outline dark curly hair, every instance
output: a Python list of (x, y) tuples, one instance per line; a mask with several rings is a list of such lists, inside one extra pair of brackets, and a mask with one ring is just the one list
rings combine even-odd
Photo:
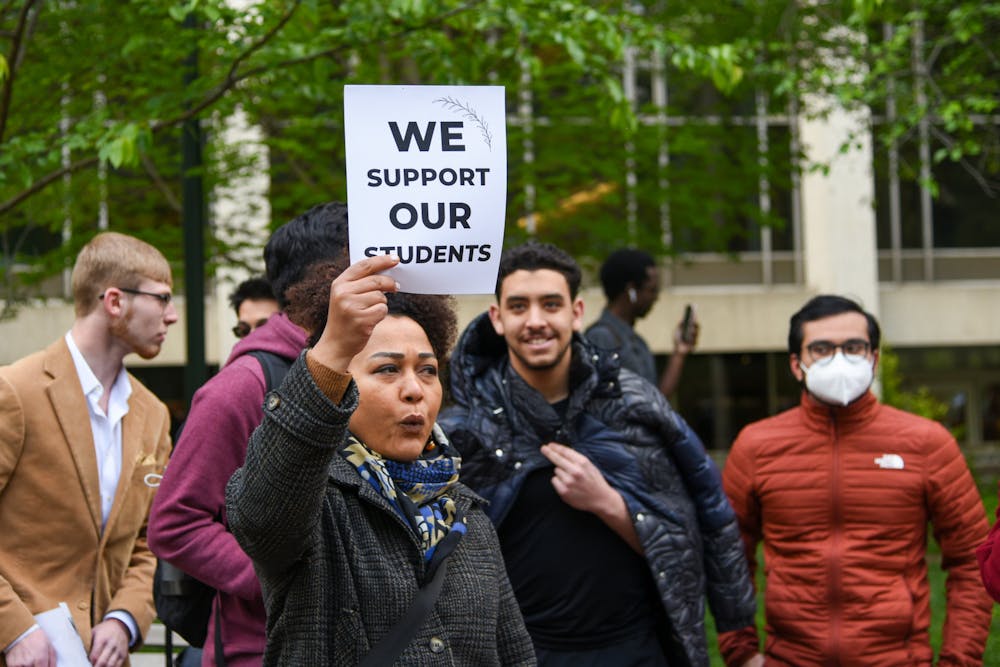
[[(457, 317), (453, 298), (445, 295), (426, 295), (397, 292), (386, 294), (389, 315), (409, 318), (415, 321), (424, 331), (439, 361), (445, 362), (457, 336)], [(326, 325), (329, 306), (330, 284), (346, 268), (342, 262), (323, 261), (312, 265), (308, 270), (305, 278), (287, 291), (289, 302), (285, 312), (293, 322), (310, 332), (309, 345), (316, 345)]]

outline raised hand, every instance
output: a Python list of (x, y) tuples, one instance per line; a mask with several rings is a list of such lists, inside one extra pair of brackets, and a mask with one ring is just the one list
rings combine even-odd
[(347, 268), (331, 284), (328, 317), (326, 325), (317, 344), (310, 353), (317, 361), (338, 372), (346, 372), (351, 359), (364, 348), (374, 328), (388, 313), (385, 293), (398, 291), (398, 286), (393, 278), (380, 274), (396, 265), (399, 260), (396, 256), (381, 255), (361, 260)]

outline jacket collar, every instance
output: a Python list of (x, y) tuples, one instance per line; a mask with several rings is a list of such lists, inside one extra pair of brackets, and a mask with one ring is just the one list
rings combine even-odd
[[(64, 440), (72, 458), (95, 530), (99, 535), (103, 524), (100, 500), (100, 487), (97, 470), (97, 460), (86, 399), (68, 346), (64, 338), (60, 338), (44, 351), (43, 369), (48, 379), (45, 391), (58, 421)], [(125, 490), (132, 476), (136, 462), (142, 453), (141, 449), (147, 424), (146, 401), (137, 400), (133, 385), (129, 400), (129, 411), (122, 419), (122, 462), (118, 486), (105, 530), (106, 534), (114, 522), (126, 495)], [(132, 382), (131, 376), (127, 376), (128, 382)]]
[[(517, 375), (509, 366), (508, 349), (504, 339), (495, 332), (489, 319), (488, 314), (484, 312), (475, 318), (461, 335), (451, 359), (451, 391), (457, 403), (467, 405), (475, 400), (477, 381), (493, 372), (503, 378)], [(616, 352), (602, 350), (593, 346), (579, 333), (574, 333), (571, 348), (570, 381), (571, 393), (570, 411), (593, 395), (602, 396), (620, 396), (618, 381), (620, 363)], [(539, 400), (545, 400), (522, 380), (521, 384)]]
[(869, 389), (863, 396), (846, 406), (838, 406), (819, 403), (810, 396), (807, 391), (803, 390), (800, 399), (800, 405), (805, 421), (813, 430), (828, 430), (831, 426), (835, 426), (842, 431), (848, 431), (866, 425), (875, 417), (879, 404), (878, 400)]

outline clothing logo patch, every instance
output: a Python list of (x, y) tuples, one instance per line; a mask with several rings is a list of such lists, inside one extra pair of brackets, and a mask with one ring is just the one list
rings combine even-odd
[(874, 461), (880, 468), (887, 469), (904, 469), (904, 461), (901, 456), (894, 454), (885, 454), (880, 457), (874, 459)]

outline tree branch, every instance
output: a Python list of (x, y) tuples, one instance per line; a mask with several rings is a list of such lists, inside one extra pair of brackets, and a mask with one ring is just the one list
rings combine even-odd
[[(963, 156), (957, 161), (962, 168), (977, 182), (984, 193), (991, 198), (996, 198), (997, 194), (996, 190), (982, 173)], [(930, 128), (931, 133), (947, 148), (952, 149), (955, 145), (955, 141), (948, 135), (931, 123)]]
[[(250, 53), (258, 49), (278, 31), (290, 17), (290, 13), (256, 45), (249, 51), (241, 55), (232, 65), (224, 80), (203, 100), (182, 114), (163, 122), (161, 126), (165, 127), (181, 123), (193, 117), (214, 103), (237, 84), (246, 79), (271, 70), (280, 70), (311, 62), (318, 59), (335, 55), (353, 47), (353, 45), (343, 45), (308, 55), (246, 70), (241, 74), (236, 74), (239, 64), (247, 59)], [(420, 24), (409, 26), (385, 38), (382, 42), (389, 42), (440, 23), (453, 16), (469, 10), (482, 3), (484, 0), (471, 0), (464, 4), (434, 17)]]
[(1000, 62), (996, 55), (988, 45), (978, 36), (972, 40), (985, 52), (987, 58), (994, 67), (1000, 66)]
[[(259, 40), (253, 44), (234, 61), (225, 80), (217, 92), (211, 95), (194, 108), (170, 121), (151, 125), (151, 131), (155, 133), (182, 123), (206, 108), (216, 101), (240, 79), (234, 79), (234, 72), (243, 61), (270, 40), (288, 21), (302, 0), (296, 0), (288, 13), (283, 16), (280, 22)], [(50, 173), (34, 182), (30, 186), (13, 197), (0, 204), (0, 216), (20, 205), (24, 201), (47, 187), (52, 183), (64, 176), (95, 165), (100, 161), (97, 156), (83, 159)], [(9, 89), (14, 78), (12, 69), (11, 74), (5, 82), (3, 104), (0, 108), (0, 143), (2, 143), (3, 128), (6, 121), (9, 102)], [(38, 0), (28, 0), (19, 19), (19, 33), (23, 31), (27, 9)], [(176, 200), (172, 194), (167, 198), (171, 206), (175, 206)], [(16, 42), (11, 55), (16, 55), (18, 47)]]
[(27, 188), (13, 197), (0, 204), (0, 216), (8, 212), (33, 195), (42, 190), (55, 181), (68, 174), (73, 173), (98, 164), (100, 158), (93, 156), (78, 161), (56, 171), (52, 172), (40, 179), (34, 182)]
[(169, 186), (163, 179), (149, 155), (143, 152), (140, 156), (140, 160), (147, 174), (150, 178), (156, 188), (161, 192), (171, 209), (178, 213), (182, 213), (182, 204), (172, 191)]
[[(236, 74), (239, 65), (276, 35), (283, 26), (287, 24), (301, 0), (295, 0), (295, 4), (276, 25), (235, 59), (223, 81), (200, 102), (184, 112), (165, 121), (151, 124), (151, 130), (154, 134), (178, 125), (194, 117), (216, 102), (227, 92), (241, 81), (266, 71), (283, 69), (306, 63), (344, 51), (352, 46), (344, 45), (298, 58), (291, 59), (270, 65), (250, 69), (241, 74)], [(4, 202), (0, 203), (0, 215), (10, 211), (32, 196), (63, 176), (92, 166), (100, 162), (97, 156), (83, 159), (49, 174), (34, 182), (31, 186)], [(420, 24), (409, 26), (393, 34), (387, 36), (382, 42), (390, 42), (440, 23), (451, 17), (469, 10), (481, 4), (484, 0), (471, 0), (464, 4), (434, 17)]]
[(216, 102), (227, 92), (244, 78), (235, 75), (241, 64), (273, 38), (291, 19), (302, 0), (295, 0), (288, 12), (266, 33), (243, 52), (235, 58), (222, 82), (200, 102), (176, 117), (160, 123), (151, 124), (151, 129), (155, 132), (162, 128), (180, 124), (195, 117), (202, 111)]
[(17, 22), (17, 26), (13, 35), (10, 55), (7, 59), (9, 71), (7, 76), (3, 83), (2, 98), (0, 98), (0, 143), (2, 143), (10, 108), (13, 91), (13, 86), (20, 60), (20, 54), (22, 39), (24, 35), (29, 13), (36, 0), (28, 0), (22, 7)]
[[(436, 16), (422, 23), (406, 27), (399, 31), (386, 37), (381, 43), (390, 42), (443, 22), (449, 18), (467, 11), (482, 3), (484, 0), (471, 0), (464, 4)], [(281, 69), (311, 62), (318, 59), (335, 55), (353, 47), (353, 45), (342, 45), (324, 51), (277, 63), (274, 68)], [(261, 66), (246, 72), (241, 76), (240, 80), (265, 72), (272, 67)]]
[(319, 190), (321, 189), (319, 185), (305, 170), (299, 162), (293, 156), (286, 152), (284, 152), (289, 167), (296, 176), (309, 188), (313, 190)]

